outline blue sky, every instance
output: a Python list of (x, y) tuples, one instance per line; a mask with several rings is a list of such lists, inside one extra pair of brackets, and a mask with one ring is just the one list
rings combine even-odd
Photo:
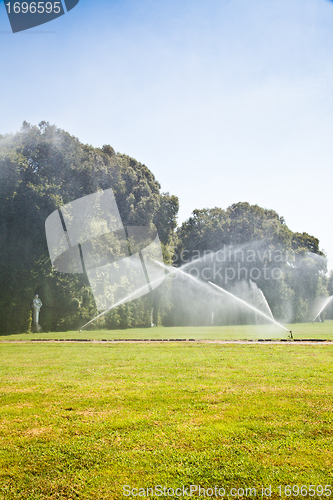
[(212, 0), (96, 1), (80, 0), (78, 6), (61, 18), (27, 32), (11, 34), (4, 3), (0, 3), (0, 133), (16, 132), (24, 120), (34, 124), (46, 120), (66, 130), (84, 142), (98, 147), (108, 142), (118, 151), (132, 156), (148, 166), (162, 185), (162, 189), (180, 197), (179, 223), (189, 217), (193, 209), (218, 206), (224, 208), (237, 201), (245, 201), (276, 210), (292, 230), (310, 233), (319, 238), (330, 259), (329, 267), (333, 267), (332, 187), (333, 151), (333, 2), (326, 0)]

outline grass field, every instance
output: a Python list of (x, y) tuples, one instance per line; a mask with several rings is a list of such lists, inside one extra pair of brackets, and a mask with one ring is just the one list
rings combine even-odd
[[(16, 335), (0, 336), (0, 341), (15, 340), (44, 339), (83, 339), (100, 340), (105, 339), (109, 340), (120, 339), (184, 339), (207, 340), (222, 340), (265, 339), (269, 338), (276, 339), (286, 339), (288, 336), (288, 332), (274, 325), (266, 324), (268, 325), (249, 325), (205, 327), (158, 327), (137, 329), (117, 330), (89, 330), (66, 332), (54, 332), (34, 334), (35, 333)], [(284, 325), (288, 330), (292, 330), (293, 335), (296, 339), (305, 338), (321, 338), (333, 340), (333, 320), (320, 323), (311, 323)]]
[[(231, 496), (230, 489), (256, 487), (256, 496), (261, 498), (261, 487), (272, 485), (272, 498), (279, 498), (278, 485), (333, 485), (333, 345), (303, 345), (299, 343), (275, 345), (231, 345), (169, 342), (165, 344), (100, 344), (36, 343), (20, 344), (2, 343), (0, 347), (0, 392), (1, 398), (0, 421), (0, 494), (3, 499), (37, 500), (42, 499), (125, 499), (123, 485), (144, 489), (160, 485), (172, 488), (195, 485), (205, 488), (218, 486), (226, 490), (225, 498), (241, 498), (240, 494)], [(199, 330), (191, 328), (182, 334), (193, 339)], [(327, 323), (308, 326), (327, 330), (332, 324)], [(122, 332), (137, 338), (139, 331)], [(171, 337), (183, 337), (180, 330)], [(207, 335), (219, 334), (214, 328)], [(101, 332), (90, 332), (96, 339)], [(191, 498), (203, 498), (194, 493)]]

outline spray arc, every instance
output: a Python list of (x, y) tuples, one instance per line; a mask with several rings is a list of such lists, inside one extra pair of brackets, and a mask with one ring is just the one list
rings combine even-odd
[(290, 333), (292, 339), (292, 332), (275, 320), (274, 319), (273, 317), (266, 314), (250, 304), (244, 300), (238, 297), (212, 282), (208, 281), (209, 284), (216, 289), (225, 294), (231, 297), (238, 302), (252, 310), (258, 314), (262, 315), (264, 318), (282, 328), (289, 333)]
[[(156, 264), (164, 268), (168, 274), (179, 274), (189, 279), (198, 286), (209, 291), (213, 291), (219, 295), (224, 294), (236, 302), (247, 308), (260, 315), (270, 322), (280, 327), (284, 330), (290, 334), (290, 339), (293, 339), (292, 331), (289, 330), (280, 323), (275, 320), (270, 309), (268, 315), (253, 305), (230, 292), (215, 284), (209, 281), (202, 281), (188, 273), (185, 272), (180, 268), (171, 267), (156, 261)], [(259, 289), (260, 293), (264, 296), (261, 290)], [(267, 303), (268, 309), (269, 307)]]
[(326, 299), (323, 304), (319, 311), (312, 321), (315, 322), (317, 318), (319, 318), (321, 313), (324, 311), (333, 298), (333, 295), (332, 295), (327, 298)]
[(59, 272), (75, 274), (86, 273), (89, 281), (98, 311), (104, 311), (100, 316), (111, 309), (117, 306), (140, 297), (150, 292), (163, 282), (165, 273), (157, 263), (163, 263), (161, 246), (157, 231), (145, 226), (132, 226), (124, 227), (112, 189), (107, 189), (78, 199), (61, 207), (50, 215), (46, 220), (45, 225), (46, 235), (50, 258), (53, 266)]

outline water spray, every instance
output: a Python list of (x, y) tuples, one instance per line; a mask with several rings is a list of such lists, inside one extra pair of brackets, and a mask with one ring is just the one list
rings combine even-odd
[(289, 330), (272, 318), (247, 302), (233, 294), (227, 291), (221, 287), (209, 281), (208, 282), (211, 287), (207, 286), (207, 282), (200, 281), (194, 277), (190, 274), (185, 272), (178, 268), (171, 268), (168, 266), (157, 261), (153, 261), (162, 267), (166, 270), (171, 274), (177, 272), (193, 280), (197, 284), (208, 287), (211, 291), (213, 287), (220, 291), (224, 293), (246, 306), (257, 313), (258, 313), (264, 317), (269, 321), (273, 323), (282, 328), (290, 334), (290, 338), (293, 338), (292, 331)]
[[(125, 303), (129, 300), (137, 298), (140, 291), (146, 288), (147, 285), (144, 285), (144, 286), (137, 289), (133, 292), (104, 311), (91, 320), (81, 327), (79, 331), (82, 332), (83, 327), (84, 328), (96, 320), (116, 307)], [(160, 277), (150, 282), (152, 286), (155, 282), (160, 281)]]
[(230, 292), (227, 291), (221, 287), (209, 281), (208, 282), (209, 284), (217, 289), (222, 292), (233, 298), (257, 313), (261, 314), (264, 317), (271, 322), (272, 322), (278, 326), (279, 326), (289, 333), (291, 334), (291, 339), (292, 337), (292, 332), (290, 331), (282, 325), (272, 318), (266, 314), (250, 304), (242, 299), (241, 299), (235, 295)]
[(324, 303), (324, 304), (318, 313), (313, 320), (314, 323), (315, 321), (320, 315), (327, 306), (332, 299), (333, 297), (333, 295), (332, 295), (328, 297)]

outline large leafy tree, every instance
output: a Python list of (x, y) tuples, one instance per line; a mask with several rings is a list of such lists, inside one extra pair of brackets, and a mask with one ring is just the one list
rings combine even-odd
[[(234, 204), (224, 210), (219, 208), (195, 210), (190, 218), (182, 224), (177, 233), (178, 241), (174, 260), (176, 266), (187, 266), (183, 268), (204, 280), (208, 279), (231, 291), (241, 281), (254, 282), (263, 292), (275, 316), (281, 318), (298, 321), (310, 320), (311, 312), (311, 305), (319, 295), (325, 294), (326, 280), (326, 260), (324, 254), (320, 251), (318, 239), (306, 233), (293, 233), (286, 225), (283, 218), (274, 211), (243, 202)], [(177, 285), (173, 290), (174, 300), (172, 311), (173, 319), (170, 314), (167, 321), (170, 325), (175, 318), (185, 319), (179, 310), (182, 306), (182, 300), (177, 295)], [(197, 307), (191, 312), (192, 316), (196, 313)]]
[[(113, 189), (124, 225), (140, 225), (151, 226), (155, 223), (161, 232), (164, 248), (171, 244), (178, 207), (178, 200), (174, 197), (160, 194), (160, 186), (151, 172), (146, 166), (125, 155), (115, 153), (114, 149), (108, 145), (98, 148), (83, 144), (68, 133), (46, 122), (33, 126), (24, 122), (21, 131), (14, 135), (0, 136), (0, 332), (5, 333), (28, 331), (31, 320), (31, 304), (34, 293), (40, 293), (43, 301), (41, 321), (45, 329), (65, 329), (77, 327), (81, 322), (91, 318), (96, 311), (88, 283), (84, 275), (67, 275), (53, 271), (49, 260), (45, 232), (45, 219), (57, 208), (80, 197), (93, 193), (100, 189)], [(138, 301), (132, 307), (132, 314), (122, 315), (123, 308), (106, 319), (111, 326), (136, 326), (135, 317), (140, 325), (150, 322), (150, 312), (138, 312), (151, 306), (152, 297)]]

